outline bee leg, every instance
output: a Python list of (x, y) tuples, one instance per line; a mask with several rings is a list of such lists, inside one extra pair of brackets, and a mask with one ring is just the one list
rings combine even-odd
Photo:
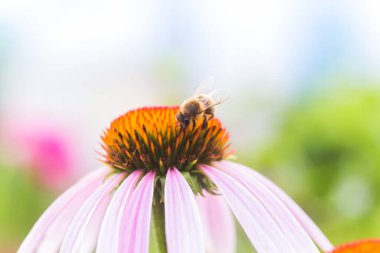
[(202, 125), (202, 129), (206, 129), (207, 128), (208, 118), (205, 114), (204, 119)]
[(193, 130), (196, 126), (196, 120), (194, 118), (192, 121), (193, 127), (192, 126)]
[(202, 129), (208, 128), (207, 127), (209, 119), (210, 121), (214, 116), (214, 114), (209, 114), (209, 116), (208, 118), (206, 114), (204, 117), (204, 120), (202, 124)]

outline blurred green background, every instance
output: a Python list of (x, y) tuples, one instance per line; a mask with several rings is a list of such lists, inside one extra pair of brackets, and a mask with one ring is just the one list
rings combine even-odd
[[(146, 1), (34, 1), (15, 0), (0, 2), (0, 252), (13, 252), (42, 212), (62, 191), (86, 173), (102, 165), (97, 160), (101, 133), (115, 117), (133, 108), (149, 105), (179, 104), (190, 95), (199, 82), (211, 75), (215, 76), (217, 88), (230, 89), (230, 98), (217, 108), (216, 116), (221, 119), (231, 134), (232, 146), (240, 162), (258, 170), (276, 183), (301, 205), (334, 244), (370, 237), (380, 237), (380, 30), (378, 29), (380, 4), (376, 1), (247, 1), (158, 1), (154, 3)], [(238, 252), (255, 252), (244, 234), (239, 228)]]
[(300, 204), (335, 244), (372, 237), (378, 237), (380, 233), (380, 137), (379, 129), (380, 123), (380, 91), (377, 85), (368, 83), (360, 87), (352, 85), (349, 81), (340, 81), (329, 87), (321, 89), (294, 102), (280, 117), (275, 132), (260, 151), (252, 155), (246, 152), (241, 152), (241, 158), (253, 167), (260, 168), (260, 170), (284, 189)]

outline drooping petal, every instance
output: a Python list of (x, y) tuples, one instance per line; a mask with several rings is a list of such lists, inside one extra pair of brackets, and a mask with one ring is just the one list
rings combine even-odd
[(85, 200), (85, 199), (79, 203), (78, 203), (75, 209), (71, 208), (66, 208), (54, 221), (51, 226), (49, 226), (48, 230), (45, 235), (44, 238), (38, 246), (37, 253), (52, 252), (59, 252), (60, 247), (67, 231), (71, 221), (72, 221), (76, 214), (78, 210)]
[[(53, 252), (59, 252), (63, 241), (72, 222), (83, 204), (87, 200), (83, 200), (77, 208), (73, 209), (71, 208), (62, 212), (49, 229), (42, 243), (38, 248), (38, 253)], [(105, 210), (108, 204), (108, 201), (103, 201), (92, 216), (91, 220), (88, 225), (85, 232), (78, 252), (91, 252), (94, 250), (96, 243), (100, 227), (101, 221), (104, 215)]]
[(104, 217), (101, 227), (98, 240), (97, 248), (97, 252), (105, 252), (110, 251), (111, 248), (119, 244), (114, 240), (118, 238), (114, 234), (117, 229), (117, 216), (121, 209), (123, 199), (125, 199), (127, 203), (132, 194), (132, 192), (141, 176), (141, 171), (135, 171), (127, 177), (119, 187), (115, 193), (112, 199)]
[(203, 239), (203, 233), (200, 216), (193, 192), (183, 176), (177, 169), (173, 168), (168, 170), (166, 179), (165, 188), (165, 228), (168, 252), (169, 253), (200, 253), (205, 251)]
[(76, 252), (93, 252), (96, 248), (98, 238), (101, 225), (103, 219), (107, 208), (111, 200), (114, 189), (110, 189), (112, 190), (107, 195), (109, 196), (105, 196), (97, 208), (92, 216), (90, 221), (86, 228), (82, 239), (80, 245), (79, 250)]
[(196, 197), (197, 203), (199, 207), (205, 233), (205, 247), (207, 253), (234, 253), (236, 250), (236, 231), (233, 216), (228, 205), (225, 201), (223, 197), (218, 195), (212, 195), (205, 192), (204, 197), (200, 196)]
[[(18, 253), (22, 253), (35, 252), (41, 243), (49, 228), (54, 222), (61, 213), (68, 209), (73, 210), (78, 209), (83, 202), (98, 186), (102, 184), (104, 178), (109, 171), (108, 169), (102, 168), (90, 174), (81, 180), (76, 184), (70, 188), (54, 201), (50, 206), (41, 216), (35, 224), (23, 242), (18, 250)], [(66, 216), (70, 221), (75, 213), (71, 211), (71, 215)]]
[(218, 169), (209, 166), (203, 165), (202, 169), (209, 178), (215, 183), (219, 190), (225, 198), (253, 245), (259, 253), (265, 253), (298, 252), (289, 244), (288, 239), (284, 233), (279, 227), (267, 210), (254, 195), (249, 192), (243, 185), (233, 178)]
[(118, 215), (117, 225), (117, 230), (114, 235), (119, 237), (115, 240), (118, 243), (116, 251), (113, 250), (112, 252), (121, 252), (132, 253), (136, 252), (143, 253), (148, 253), (149, 248), (150, 225), (154, 185), (154, 180), (155, 176), (153, 172), (149, 172), (143, 177), (127, 202), (123, 200), (122, 206)]
[(88, 225), (95, 214), (96, 211), (103, 202), (108, 202), (111, 197), (111, 192), (117, 185), (120, 181), (123, 176), (123, 172), (113, 176), (104, 184), (95, 191), (83, 204), (72, 221), (70, 226), (62, 243), (60, 251), (62, 253), (76, 252), (78, 251)]
[(280, 199), (283, 201), (283, 202), (293, 214), (298, 221), (305, 230), (323, 251), (331, 251), (334, 247), (318, 227), (304, 211), (280, 188), (268, 179), (256, 171), (237, 163), (229, 162), (223, 162), (228, 164), (234, 168), (246, 171), (246, 173), (254, 175), (258, 179)]
[(265, 207), (281, 229), (286, 235), (289, 242), (296, 251), (297, 252), (313, 252), (318, 253), (319, 251), (309, 236), (282, 201), (263, 184), (251, 173), (248, 173), (244, 170), (234, 167), (232, 168), (229, 163), (221, 162), (215, 162), (213, 165), (244, 185), (253, 195), (255, 195), (260, 202)]

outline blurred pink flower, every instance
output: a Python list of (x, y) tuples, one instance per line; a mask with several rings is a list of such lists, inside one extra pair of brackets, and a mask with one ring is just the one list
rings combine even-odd
[(22, 169), (28, 169), (28, 173), (32, 175), (39, 183), (46, 187), (53, 189), (60, 189), (73, 179), (76, 172), (76, 157), (72, 141), (73, 137), (60, 126), (56, 126), (50, 122), (29, 122), (15, 118), (8, 117), (3, 120), (1, 128), (2, 144), (6, 149), (7, 155), (10, 159), (5, 158), (16, 167)]

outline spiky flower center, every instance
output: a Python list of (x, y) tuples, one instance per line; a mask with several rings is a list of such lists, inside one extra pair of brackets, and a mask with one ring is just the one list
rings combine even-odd
[(172, 107), (146, 107), (130, 111), (114, 120), (102, 136), (105, 162), (117, 171), (122, 171), (131, 172), (138, 169), (141, 169), (146, 172), (154, 170), (157, 176), (165, 176), (168, 169), (174, 167), (180, 170), (185, 176), (187, 175), (191, 178), (196, 178), (196, 181), (202, 185), (207, 183), (198, 168), (198, 164), (208, 164), (214, 161), (222, 160), (228, 156), (228, 145), (229, 136), (226, 130), (218, 119), (214, 118), (209, 121), (206, 128), (202, 128), (203, 119), (197, 120), (195, 125), (191, 124), (185, 130), (181, 130), (176, 118), (179, 108), (177, 105)]

